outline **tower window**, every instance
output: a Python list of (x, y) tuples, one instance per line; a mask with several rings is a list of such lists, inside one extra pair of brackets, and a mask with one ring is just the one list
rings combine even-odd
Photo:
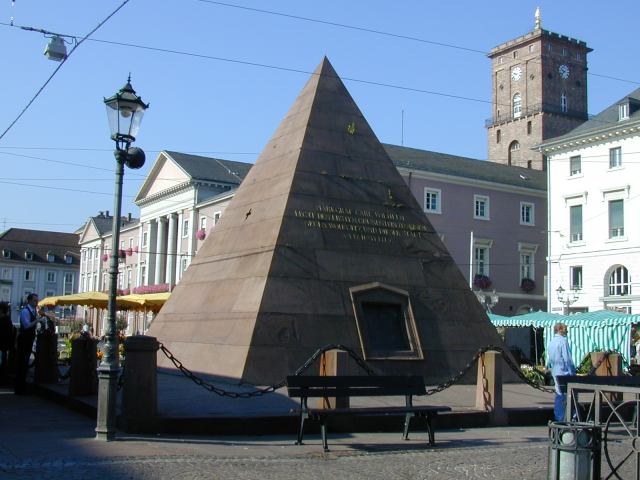
[(577, 52), (576, 55), (576, 60), (580, 61), (581, 59), (582, 61), (582, 57), (580, 52)]
[(500, 143), (501, 139), (501, 131), (499, 128), (496, 132), (496, 143)]
[(501, 64), (504, 62), (504, 56), (500, 56), (498, 59), (498, 63)]
[(528, 50), (529, 48), (529, 53), (534, 52), (535, 50), (535, 46), (536, 45), (532, 44), (530, 46), (529, 44)]
[(522, 110), (522, 102), (521, 95), (517, 92), (513, 97), (513, 117), (518, 118), (521, 116)]
[(561, 96), (561, 110), (564, 114), (565, 113), (568, 111), (568, 105), (567, 98), (566, 94), (562, 93)]
[(529, 121), (527, 123), (527, 133), (529, 136), (532, 132), (532, 123), (533, 122)]
[(513, 58), (518, 58), (518, 52), (517, 50), (513, 52)]
[(566, 48), (563, 48), (562, 51), (562, 56), (567, 56), (568, 52)]
[(511, 143), (510, 147), (510, 151), (516, 151), (520, 150), (520, 145), (518, 141), (515, 141)]

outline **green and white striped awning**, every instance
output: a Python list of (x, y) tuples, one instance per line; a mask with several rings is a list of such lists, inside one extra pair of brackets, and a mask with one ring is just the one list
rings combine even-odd
[(621, 353), (626, 362), (630, 362), (631, 332), (632, 324), (640, 323), (640, 315), (633, 315), (604, 310), (595, 312), (579, 313), (566, 316), (544, 312), (537, 312), (511, 317), (506, 317), (493, 314), (489, 314), (490, 321), (497, 327), (523, 327), (544, 328), (545, 354), (549, 343), (553, 337), (553, 326), (560, 321), (568, 326), (568, 340), (571, 347), (574, 364), (579, 365), (587, 353), (594, 351), (616, 350)]

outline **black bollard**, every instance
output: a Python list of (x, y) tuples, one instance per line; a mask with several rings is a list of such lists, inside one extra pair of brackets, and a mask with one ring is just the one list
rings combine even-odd
[(69, 390), (69, 396), (82, 395), (89, 395), (97, 393), (98, 386), (97, 375), (97, 340), (87, 335), (83, 334), (72, 341), (71, 364)]
[(35, 363), (34, 382), (38, 384), (53, 383), (57, 383), (58, 379), (57, 354), (57, 335), (49, 330), (45, 330), (38, 334), (36, 340), (36, 350)]

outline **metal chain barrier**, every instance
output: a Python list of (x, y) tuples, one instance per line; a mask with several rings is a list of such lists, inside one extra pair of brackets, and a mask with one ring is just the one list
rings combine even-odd
[[(516, 374), (521, 381), (536, 389), (546, 393), (555, 393), (554, 389), (539, 385), (526, 377), (507, 351), (500, 347), (490, 345), (479, 349), (470, 361), (458, 372), (445, 382), (427, 390), (425, 395), (430, 396), (445, 390), (453, 385), (466, 375), (484, 353), (488, 351), (495, 351), (500, 353), (505, 362)], [(181, 373), (198, 385), (218, 395), (233, 398), (249, 398), (272, 393), (286, 385), (286, 381), (282, 380), (276, 384), (267, 387), (246, 392), (237, 392), (224, 390), (196, 376), (177, 359), (161, 342), (159, 348)], [(322, 354), (330, 350), (341, 350), (346, 352), (367, 375), (373, 376), (377, 374), (350, 348), (339, 344), (331, 344), (318, 349), (305, 363), (294, 372), (294, 376), (300, 375), (307, 371)], [(588, 375), (593, 375), (597, 369), (610, 354), (619, 354), (619, 352), (612, 350), (606, 352), (598, 364), (592, 367)], [(118, 384), (120, 389), (122, 383), (123, 375), (121, 375)], [(621, 356), (622, 360), (626, 365), (626, 360)], [(484, 364), (483, 366), (483, 380), (484, 378)]]

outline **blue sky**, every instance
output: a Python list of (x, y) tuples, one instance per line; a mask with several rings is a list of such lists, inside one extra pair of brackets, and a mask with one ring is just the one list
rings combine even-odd
[[(346, 85), (381, 141), (414, 147), (483, 159), (487, 156), (485, 119), (491, 117), (490, 62), (484, 53), (496, 45), (532, 30), (535, 7), (541, 6), (543, 28), (586, 41), (594, 50), (589, 56), (589, 112), (594, 114), (640, 86), (640, 67), (635, 50), (640, 2), (623, 0), (608, 3), (591, 1), (399, 1), (369, 0), (281, 1), (231, 0), (225, 3), (423, 39), (419, 41), (254, 11), (202, 0), (131, 0), (73, 54), (23, 116), (0, 141), (0, 231), (10, 227), (72, 231), (101, 210), (113, 210), (114, 160), (102, 98), (117, 92), (131, 71), (133, 86), (149, 106), (136, 145), (147, 151), (147, 163), (141, 171), (125, 171), (123, 213), (139, 214), (132, 200), (160, 150), (164, 149), (250, 162), (254, 161), (307, 80), (325, 54), (342, 77), (402, 87), (395, 88), (345, 80)], [(123, 0), (79, 1), (16, 0), (13, 6), (6, 0), (0, 7), (0, 39), (3, 49), (0, 101), (0, 133), (6, 129), (58, 65), (42, 55), (47, 40), (40, 34), (9, 26), (11, 15), (15, 24), (83, 37), (120, 5)], [(156, 49), (178, 51), (184, 54), (162, 52)], [(137, 46), (115, 45), (113, 41)]]

